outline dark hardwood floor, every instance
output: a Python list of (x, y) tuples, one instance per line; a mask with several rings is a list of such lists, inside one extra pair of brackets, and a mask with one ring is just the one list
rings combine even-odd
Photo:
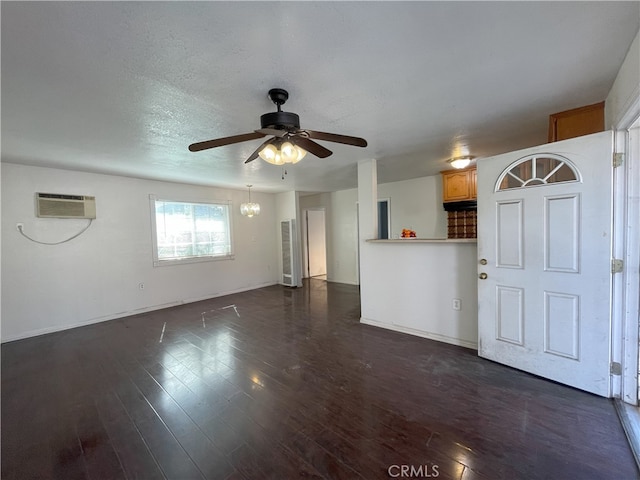
[(2, 345), (2, 479), (13, 479), (291, 479), (295, 478), (350, 479), (420, 478), (459, 479), (634, 479), (639, 475), (611, 401), (480, 359), (470, 350), (360, 324), (358, 287), (312, 280), (302, 289), (292, 290), (275, 286)]

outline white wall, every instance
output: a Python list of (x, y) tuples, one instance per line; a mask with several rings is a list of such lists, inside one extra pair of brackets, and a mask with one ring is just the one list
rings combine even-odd
[[(249, 219), (240, 215), (239, 206), (246, 196), (246, 191), (221, 189), (2, 163), (2, 321), (1, 340), (6, 341), (128, 315), (140, 312), (277, 283), (278, 272), (275, 195), (254, 192), (253, 198), (261, 204), (261, 215)], [(170, 266), (152, 267), (149, 194), (179, 200), (228, 200), (232, 202), (232, 219), (235, 259)], [(70, 242), (54, 246), (36, 244), (21, 236), (15, 226), (23, 222), (25, 232), (39, 240), (54, 241), (66, 238), (78, 231), (86, 224), (86, 220), (43, 219), (34, 217), (34, 192), (65, 193), (96, 196), (97, 218), (86, 232)], [(141, 282), (146, 288), (138, 289)]]
[(640, 95), (640, 31), (632, 43), (624, 61), (619, 71), (612, 87), (605, 101), (605, 125), (607, 129), (615, 129), (623, 119), (623, 115), (630, 111), (633, 104), (637, 102)]
[[(361, 322), (472, 348), (477, 348), (477, 298), (476, 267), (477, 247), (475, 242), (459, 242), (443, 240), (437, 243), (424, 243), (420, 240), (395, 240), (366, 241), (376, 229), (375, 202), (379, 195), (375, 180), (376, 176), (375, 160), (370, 163), (358, 162), (358, 199), (360, 206), (360, 260), (361, 282), (360, 288), (361, 304)], [(455, 298), (461, 300), (462, 307), (460, 311), (453, 310), (451, 301)]]
[(390, 213), (391, 225), (390, 238), (398, 238), (403, 228), (409, 228), (416, 231), (417, 237), (424, 238), (447, 238), (447, 217), (442, 204), (442, 180), (440, 175), (436, 175), (397, 182), (382, 184), (378, 185), (378, 199), (390, 198)]
[[(304, 196), (300, 197), (300, 211), (309, 208), (324, 208), (326, 213), (327, 265), (327, 280), (336, 282), (352, 284), (358, 284), (357, 208), (358, 194), (357, 188), (335, 192)], [(390, 198), (391, 235), (399, 235), (402, 228), (413, 228), (421, 238), (447, 238), (446, 213), (442, 206), (442, 184), (440, 175), (436, 175), (403, 181), (377, 185), (378, 199)]]
[[(331, 245), (328, 249), (327, 276), (328, 280), (342, 283), (359, 284), (358, 273), (358, 246), (357, 217), (357, 189), (350, 189), (331, 193), (332, 213), (331, 224), (331, 234), (327, 237)], [(331, 275), (328, 274), (331, 268)]]
[[(367, 243), (365, 247), (375, 261), (370, 263), (367, 268), (370, 273), (361, 287), (361, 322), (470, 348), (477, 348), (477, 282), (476, 278), (477, 260), (477, 245), (473, 243), (422, 243), (406, 240), (401, 243)], [(461, 300), (461, 311), (452, 310), (453, 298)]]
[(327, 280), (340, 283), (357, 284), (358, 280), (357, 270), (358, 266), (357, 251), (357, 215), (356, 211), (357, 197), (357, 189), (350, 189), (341, 191), (300, 197), (300, 210), (311, 208), (324, 208), (325, 212), (326, 243), (327, 255)]

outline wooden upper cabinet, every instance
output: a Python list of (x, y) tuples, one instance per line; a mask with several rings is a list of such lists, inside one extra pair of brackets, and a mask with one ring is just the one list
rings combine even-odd
[(450, 170), (441, 172), (443, 183), (443, 202), (448, 202), (472, 200), (476, 198), (476, 167), (464, 169)]
[(549, 115), (549, 124), (548, 141), (553, 142), (604, 131), (604, 102), (594, 104)]
[(474, 169), (470, 171), (471, 191), (471, 198), (476, 200), (477, 196), (477, 171), (474, 167)]

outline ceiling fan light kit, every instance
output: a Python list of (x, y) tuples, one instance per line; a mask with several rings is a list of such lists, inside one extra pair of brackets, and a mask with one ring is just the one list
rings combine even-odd
[(458, 169), (466, 168), (471, 162), (475, 157), (468, 155), (466, 156), (456, 157), (449, 160), (448, 159), (448, 163), (450, 163), (453, 168)]
[(361, 147), (367, 147), (367, 141), (362, 138), (303, 129), (300, 128), (299, 116), (294, 113), (281, 111), (281, 107), (289, 97), (287, 90), (277, 88), (269, 90), (269, 97), (277, 107), (277, 111), (264, 114), (260, 117), (261, 129), (249, 133), (200, 142), (189, 145), (189, 150), (195, 152), (256, 139), (271, 135), (272, 137), (261, 144), (244, 163), (248, 163), (258, 158), (275, 165), (294, 164), (301, 160), (308, 152), (320, 158), (325, 158), (331, 155), (331, 151), (312, 140), (326, 141)]
[(265, 146), (258, 154), (262, 159), (271, 164), (276, 165), (283, 165), (289, 163), (294, 164), (301, 160), (305, 156), (307, 152), (298, 146), (288, 141), (282, 142), (274, 142)]

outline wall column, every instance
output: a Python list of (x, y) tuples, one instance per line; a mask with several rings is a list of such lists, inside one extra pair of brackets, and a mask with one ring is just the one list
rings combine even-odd
[(359, 277), (361, 304), (361, 318), (367, 318), (363, 315), (374, 301), (371, 281), (375, 275), (375, 257), (371, 243), (367, 243), (366, 240), (377, 238), (378, 226), (377, 203), (377, 164), (375, 159), (358, 161), (358, 227)]
[(377, 238), (378, 226), (377, 203), (377, 163), (375, 159), (358, 161), (358, 180), (359, 232), (360, 248), (365, 240)]

